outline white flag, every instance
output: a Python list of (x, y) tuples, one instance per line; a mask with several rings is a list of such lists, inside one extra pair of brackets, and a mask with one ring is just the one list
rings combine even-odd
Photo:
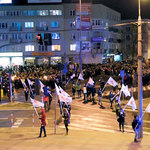
[(130, 96), (130, 92), (129, 92), (127, 84), (125, 87), (123, 83), (122, 86), (121, 91), (125, 94), (126, 98), (128, 96)]
[(107, 82), (108, 84), (114, 87), (118, 84), (112, 77), (110, 77)]
[(145, 111), (150, 113), (150, 102)]
[(73, 79), (75, 76), (75, 74), (71, 74), (73, 75), (69, 78)]
[(25, 83), (25, 82), (22, 81), (22, 79), (20, 79), (23, 86), (25, 89), (27, 87)]
[(55, 88), (58, 96), (60, 94), (60, 90), (56, 83), (55, 84)]
[(71, 96), (67, 93), (59, 86), (59, 89), (62, 95), (67, 96)]
[(88, 84), (93, 85), (94, 83), (94, 82), (90, 76), (88, 83)]
[(31, 97), (31, 101), (34, 107), (42, 107), (43, 108), (44, 107), (44, 103), (41, 102), (33, 99)]
[(84, 79), (81, 73), (80, 72), (78, 79), (83, 80), (84, 80)]
[(39, 79), (40, 87), (41, 92), (44, 92), (43, 87), (44, 89), (44, 85)]
[(68, 102), (70, 102), (68, 103), (72, 102), (72, 97), (68, 96), (66, 96), (60, 93), (58, 96), (59, 96), (60, 102), (66, 102), (64, 103)]
[(133, 95), (128, 102), (127, 105), (132, 107), (133, 111), (134, 110), (137, 108), (136, 105), (135, 101), (133, 97)]
[(33, 85), (33, 82), (31, 80), (27, 79), (29, 85)]

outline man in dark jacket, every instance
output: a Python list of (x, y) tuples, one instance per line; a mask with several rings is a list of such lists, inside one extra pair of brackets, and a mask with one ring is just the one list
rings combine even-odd
[(132, 127), (135, 133), (134, 143), (135, 142), (139, 142), (137, 140), (139, 129), (141, 123), (138, 115), (136, 116), (135, 114), (134, 119), (132, 123)]

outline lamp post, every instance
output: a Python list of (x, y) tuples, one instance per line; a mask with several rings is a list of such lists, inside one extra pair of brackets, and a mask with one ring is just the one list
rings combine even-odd
[(82, 53), (81, 55), (82, 47), (82, 35), (81, 22), (81, 15), (82, 11), (81, 0), (79, 0), (79, 4), (80, 18), (80, 47), (79, 58), (79, 62), (80, 66), (79, 64), (80, 70), (80, 74), (82, 71)]
[(143, 92), (142, 77), (142, 58), (143, 60), (142, 53), (142, 28), (141, 13), (141, 0), (138, 0), (138, 112), (140, 116), (141, 119), (141, 123), (138, 137), (141, 138), (143, 137), (143, 116), (142, 118), (143, 110)]

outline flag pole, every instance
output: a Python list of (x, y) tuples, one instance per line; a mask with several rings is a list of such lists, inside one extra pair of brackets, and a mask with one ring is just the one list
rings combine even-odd
[(102, 91), (103, 92), (107, 84), (108, 83), (106, 83), (103, 88)]
[[(57, 107), (57, 93), (55, 88), (55, 127), (54, 127), (54, 134), (56, 134), (56, 107)], [(55, 87), (56, 88), (56, 87)]]
[(65, 85), (65, 88), (67, 86), (71, 79), (72, 78), (70, 78)]

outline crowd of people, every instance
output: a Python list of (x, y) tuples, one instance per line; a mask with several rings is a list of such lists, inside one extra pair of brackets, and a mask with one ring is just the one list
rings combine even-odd
[[(83, 102), (85, 104), (89, 102), (96, 104), (95, 97), (97, 93), (98, 99), (98, 103), (100, 106), (100, 108), (104, 108), (102, 101), (102, 95), (105, 89), (104, 88), (107, 79), (111, 75), (118, 83), (118, 89), (121, 90), (121, 84), (122, 80), (123, 80), (125, 85), (132, 86), (137, 86), (137, 63), (135, 62), (132, 63), (123, 61), (125, 62), (116, 62), (109, 64), (89, 64), (83, 65), (82, 72), (84, 80), (88, 80), (91, 76), (94, 82), (94, 85), (91, 85), (84, 82), (83, 88), (81, 82), (78, 78), (80, 72), (79, 70), (79, 66), (73, 69), (69, 67), (70, 64), (68, 64), (68, 72), (65, 74), (62, 69), (61, 71), (57, 65), (43, 65), (23, 66), (19, 66), (18, 68), (11, 70), (14, 78), (13, 82), (15, 89), (21, 88), (23, 87), (20, 79), (24, 79), (28, 87), (24, 89), (25, 95), (25, 101), (28, 101), (28, 96), (30, 92), (30, 97), (34, 98), (34, 94), (39, 95), (40, 86), (35, 81), (39, 80), (45, 85), (47, 93), (44, 92), (44, 96), (43, 98), (45, 111), (49, 111), (52, 99), (52, 93), (55, 88), (55, 82), (59, 87), (60, 85), (63, 89), (67, 89), (66, 82), (69, 80), (73, 73), (75, 74), (75, 78), (70, 81), (69, 87), (69, 91), (72, 87), (72, 98), (75, 99), (76, 92), (79, 99), (81, 98), (82, 92), (84, 97)], [(114, 98), (113, 100), (114, 94), (111, 90), (109, 96), (110, 104), (110, 108), (116, 110), (117, 120), (119, 123), (119, 130), (124, 132), (125, 114), (118, 100), (118, 96), (116, 96), (115, 104), (115, 108), (113, 108)], [(68, 125), (70, 122), (71, 111), (70, 113), (71, 108), (70, 104), (59, 102), (60, 109), (60, 113), (64, 119), (64, 123), (66, 128), (66, 134), (68, 134)], [(143, 62), (143, 85), (150, 85), (150, 66), (148, 62)], [(35, 82), (29, 89), (29, 83), (28, 85), (27, 78)], [(123, 79), (121, 78), (120, 74), (121, 70), (124, 70), (124, 75)], [(40, 136), (43, 129), (46, 137), (45, 128), (42, 127), (45, 125), (42, 125)], [(96, 89), (95, 84), (99, 85), (98, 91)], [(115, 87), (113, 90), (116, 91)], [(7, 70), (4, 71), (7, 72)]]

